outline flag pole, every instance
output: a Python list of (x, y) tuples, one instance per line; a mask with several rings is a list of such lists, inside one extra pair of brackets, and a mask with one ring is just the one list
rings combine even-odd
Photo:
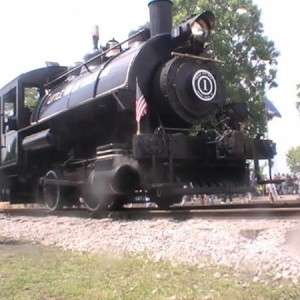
[(266, 123), (266, 138), (269, 139), (269, 118), (268, 116), (267, 105), (264, 97), (263, 100), (264, 108), (264, 112)]
[[(269, 180), (272, 180), (272, 161), (269, 157), (268, 159), (268, 170)], [(269, 139), (269, 120), (267, 112), (265, 112), (266, 118), (266, 138)], [(266, 108), (265, 109), (266, 111)]]
[[(281, 118), (281, 114), (280, 113), (273, 103), (265, 96), (264, 95), (264, 99), (263, 99), (265, 107), (266, 122), (267, 136), (268, 140), (269, 138), (269, 121), (273, 119), (275, 117)], [(272, 159), (269, 158), (268, 160), (269, 174), (269, 179), (271, 182), (272, 178)]]
[[(137, 130), (136, 135), (140, 135), (141, 131), (140, 130), (140, 122), (138, 119), (137, 124)], [(138, 84), (138, 79), (136, 76), (136, 96), (137, 98)], [(138, 99), (135, 100), (138, 101)], [(137, 111), (136, 112), (137, 114)]]
[[(264, 109), (264, 113), (266, 121), (266, 138), (269, 139), (269, 120), (267, 104), (266, 100), (266, 96), (263, 97)], [(269, 180), (272, 180), (272, 163), (270, 158), (268, 158), (267, 162), (268, 172)]]
[(136, 134), (139, 135), (140, 135), (141, 131), (140, 130), (140, 122), (138, 122), (137, 125), (137, 130)]

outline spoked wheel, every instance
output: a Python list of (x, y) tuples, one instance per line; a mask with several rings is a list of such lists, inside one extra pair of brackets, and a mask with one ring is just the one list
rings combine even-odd
[[(63, 206), (62, 191), (62, 187), (57, 184), (53, 183), (47, 183), (47, 181), (45, 181), (43, 187), (43, 196), (44, 202), (47, 208), (51, 211), (60, 210)], [(60, 175), (58, 171), (51, 170), (49, 171), (48, 171), (45, 177), (45, 179), (52, 179), (56, 180), (60, 178)]]

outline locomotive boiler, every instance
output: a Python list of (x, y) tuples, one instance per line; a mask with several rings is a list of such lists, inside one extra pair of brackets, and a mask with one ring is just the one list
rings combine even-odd
[[(179, 202), (184, 194), (244, 193), (251, 190), (249, 179), (249, 160), (254, 160), (258, 171), (258, 161), (262, 159), (272, 159), (275, 154), (274, 142), (258, 137), (250, 137), (244, 126), (248, 121), (247, 102), (227, 103), (223, 81), (219, 68), (219, 61), (208, 56), (205, 45), (215, 24), (215, 16), (209, 11), (189, 17), (177, 26), (172, 26), (172, 0), (167, 0), (149, 0), (150, 27), (130, 34), (127, 40), (121, 43), (112, 39), (104, 49), (98, 49), (98, 33), (94, 32), (94, 50), (84, 57), (83, 63), (71, 68), (54, 65), (24, 73), (1, 89), (1, 179), (0, 183), (2, 198), (12, 203), (42, 201), (52, 211), (64, 206), (83, 205), (91, 211), (121, 208), (125, 204), (149, 199), (163, 209)], [(34, 107), (28, 107), (28, 99), (35, 99)]]

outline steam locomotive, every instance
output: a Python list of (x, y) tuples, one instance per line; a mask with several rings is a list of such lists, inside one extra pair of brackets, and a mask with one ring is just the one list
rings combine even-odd
[[(150, 19), (150, 27), (130, 34), (127, 40), (121, 43), (111, 40), (106, 49), (99, 49), (97, 29), (93, 35), (94, 47), (81, 64), (69, 68), (57, 65), (52, 65), (22, 74), (0, 90), (1, 110), (1, 150), (0, 183), (1, 199), (13, 203), (43, 202), (50, 211), (75, 205), (83, 205), (91, 211), (120, 209), (125, 204), (149, 199), (160, 207), (166, 208), (181, 201), (183, 195), (190, 194), (243, 193), (251, 190), (248, 160), (254, 160), (257, 171), (259, 160), (273, 158), (276, 153), (274, 142), (258, 137), (251, 138), (244, 126), (248, 121), (247, 102), (226, 103), (224, 84), (219, 68), (220, 62), (208, 55), (205, 46), (215, 22), (215, 15), (210, 11), (189, 17), (177, 26), (172, 26), (172, 0), (150, 0), (148, 4)], [(31, 99), (37, 100), (33, 107), (27, 107)]]

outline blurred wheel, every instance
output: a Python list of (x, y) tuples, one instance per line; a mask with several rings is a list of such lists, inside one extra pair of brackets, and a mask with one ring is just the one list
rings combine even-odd
[(57, 180), (61, 178), (61, 176), (59, 172), (54, 170), (49, 170), (45, 176), (46, 181), (44, 182), (43, 187), (43, 199), (46, 207), (51, 211), (55, 211), (61, 209), (63, 206), (62, 191), (62, 187), (60, 186), (56, 183), (51, 183), (47, 182), (47, 179), (53, 180)]

